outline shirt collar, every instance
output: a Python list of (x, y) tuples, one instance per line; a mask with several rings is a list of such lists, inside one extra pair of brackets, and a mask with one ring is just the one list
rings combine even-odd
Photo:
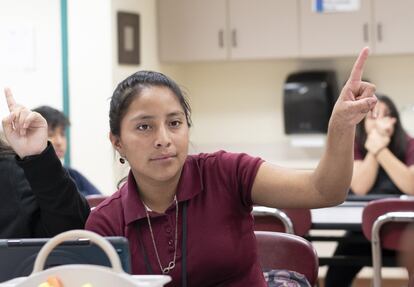
[[(197, 160), (194, 156), (188, 156), (183, 167), (177, 189), (177, 200), (179, 203), (184, 201), (189, 200), (199, 194), (203, 189), (202, 171)], [(127, 182), (121, 188), (120, 192), (122, 196), (122, 202), (124, 217), (126, 225), (146, 217), (145, 207), (142, 202), (139, 196), (137, 186), (131, 170), (128, 176)]]

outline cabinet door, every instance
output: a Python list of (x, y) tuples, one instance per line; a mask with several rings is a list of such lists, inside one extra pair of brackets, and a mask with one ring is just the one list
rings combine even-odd
[(297, 57), (299, 50), (298, 25), (298, 0), (229, 0), (230, 46), (230, 59), (252, 59), (267, 58), (290, 57)]
[(218, 60), (227, 58), (227, 50), (225, 41), (226, 17), (226, 0), (158, 0), (158, 6), (159, 44), (159, 52), (161, 61), (178, 62), (208, 60)]
[(374, 0), (373, 5), (374, 5), (375, 33), (376, 40), (375, 45), (375, 52), (380, 54), (397, 53), (414, 53), (414, 39), (413, 35), (414, 21), (413, 13), (414, 9), (414, 0)]
[(328, 12), (315, 12), (312, 6), (315, 0), (300, 0), (300, 23), (301, 55), (305, 57), (315, 57), (355, 55), (359, 53), (360, 49), (365, 46), (372, 46), (371, 34), (372, 34), (370, 25), (371, 19), (371, 0), (363, 0), (359, 1), (360, 5), (359, 9), (354, 11)]

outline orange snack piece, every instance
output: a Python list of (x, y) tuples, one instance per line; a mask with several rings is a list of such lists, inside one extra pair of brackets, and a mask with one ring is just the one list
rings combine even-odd
[(58, 277), (54, 276), (49, 276), (47, 280), (47, 282), (50, 286), (51, 287), (64, 287), (62, 283), (61, 282)]

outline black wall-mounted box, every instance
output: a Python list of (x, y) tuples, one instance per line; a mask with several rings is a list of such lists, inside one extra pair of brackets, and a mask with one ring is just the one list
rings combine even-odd
[(335, 71), (307, 71), (305, 72), (300, 72), (289, 75), (285, 82), (284, 87), (283, 107), (284, 111), (284, 125), (286, 134), (305, 134), (326, 133), (331, 113), (336, 100), (339, 94)]

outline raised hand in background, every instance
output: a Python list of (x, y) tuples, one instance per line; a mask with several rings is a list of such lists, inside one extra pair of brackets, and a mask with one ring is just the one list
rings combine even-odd
[(10, 89), (7, 88), (4, 90), (10, 114), (3, 119), (2, 123), (5, 136), (9, 144), (20, 158), (23, 158), (27, 156), (39, 154), (47, 147), (48, 131), (47, 121), (38, 113), (34, 112), (19, 104), (17, 104)]

